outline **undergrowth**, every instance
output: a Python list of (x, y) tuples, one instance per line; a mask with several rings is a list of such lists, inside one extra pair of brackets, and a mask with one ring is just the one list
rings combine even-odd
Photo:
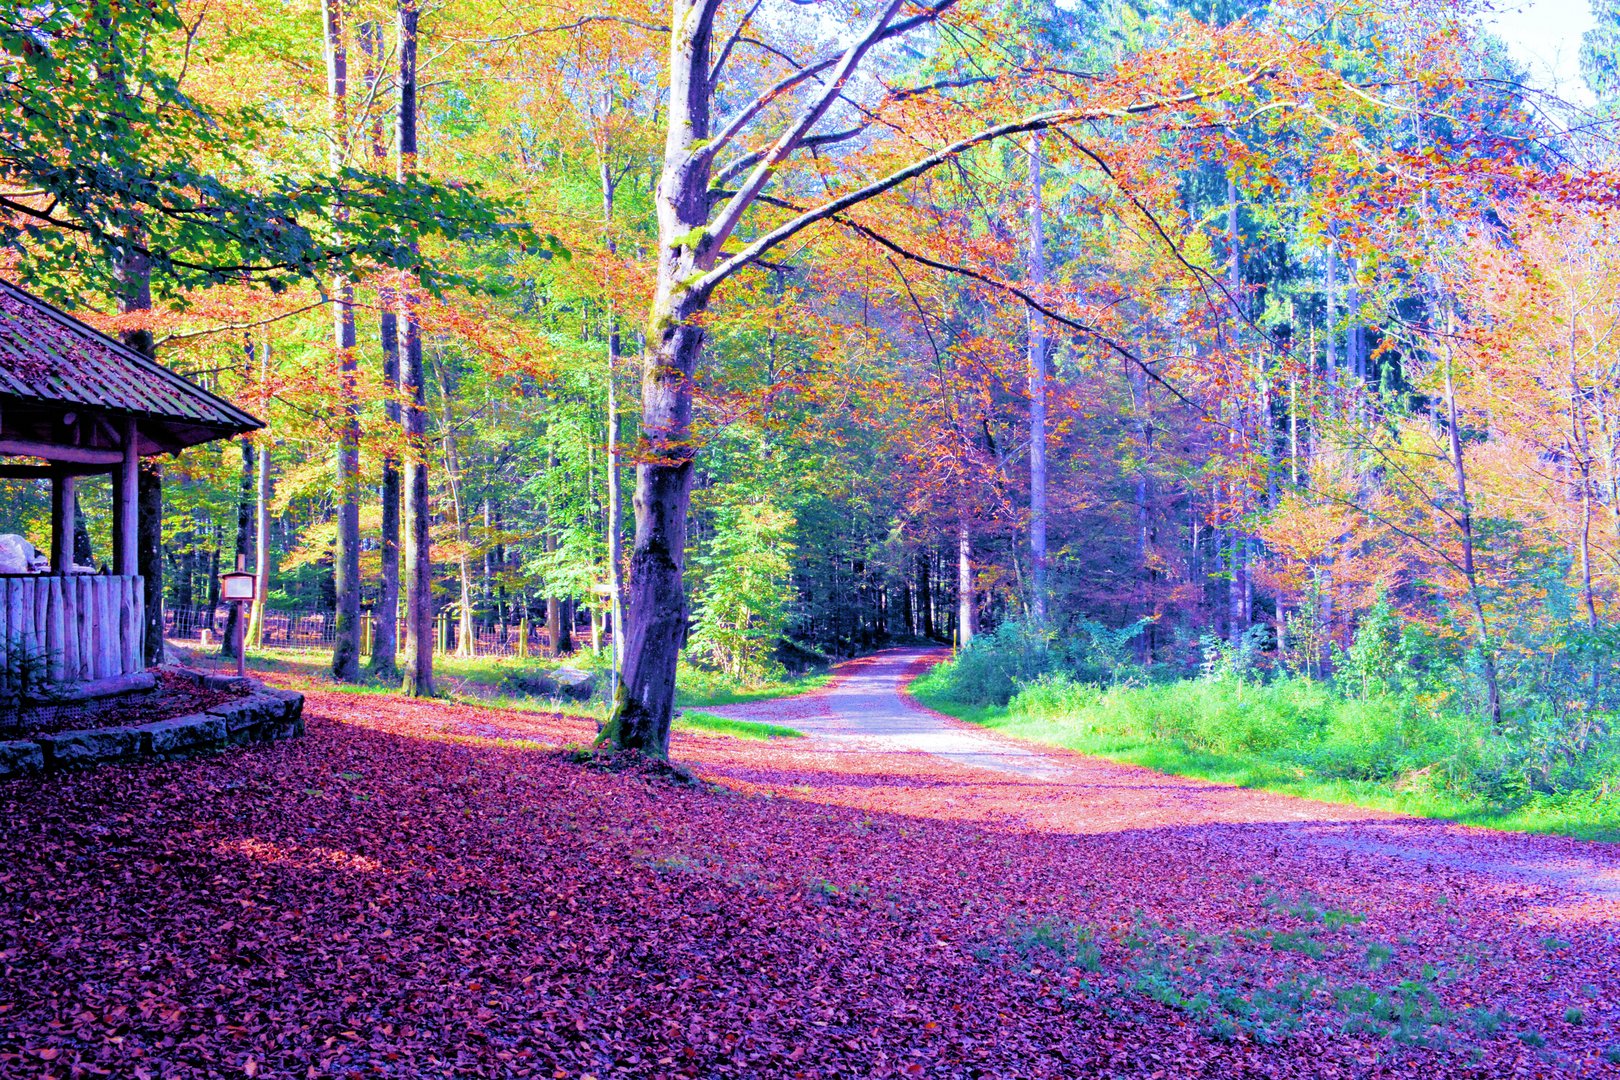
[(1011, 735), (1178, 775), (1497, 828), (1568, 835), (1587, 839), (1620, 840), (1620, 801), (1610, 795), (1620, 788), (1620, 744), (1608, 735), (1602, 716), (1589, 715), (1559, 722), (1526, 711), (1495, 726), (1429, 687), (1357, 685), (1358, 693), (1327, 679), (1218, 670), (1156, 683), (1136, 671), (1111, 684), (1045, 668), (1007, 642), (994, 640), (930, 671), (911, 686), (918, 700), (937, 710)]

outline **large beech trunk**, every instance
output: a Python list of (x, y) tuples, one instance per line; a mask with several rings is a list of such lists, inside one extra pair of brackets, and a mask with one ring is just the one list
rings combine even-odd
[[(713, 95), (732, 45), (726, 45), (716, 65), (712, 50), (718, 4), (712, 0), (675, 0), (670, 11), (668, 105), (662, 174), (655, 195), (659, 229), (657, 289), (649, 313), (642, 363), (642, 410), (635, 499), (636, 533), (629, 571), (630, 601), (626, 630), (624, 674), (613, 713), (599, 735), (599, 744), (666, 758), (678, 656), (687, 631), (687, 606), (683, 585), (686, 527), (695, 452), (691, 429), (693, 375), (704, 345), (700, 318), (717, 283), (807, 225), (833, 214), (832, 203), (752, 240), (718, 267), (722, 250), (783, 160), (801, 145), (834, 104), (870, 50), (889, 37), (931, 20), (929, 15), (895, 22), (904, 0), (885, 0), (835, 63), (828, 60), (796, 119), (736, 182), (736, 189), (717, 210), (711, 192), (714, 156), (777, 96), (775, 90), (743, 109), (719, 132), (712, 125)], [(942, 152), (846, 197), (859, 202), (949, 159), (953, 154)], [(1027, 127), (1005, 126), (975, 137), (981, 141), (1046, 125), (1043, 119)]]
[[(638, 465), (634, 503), (636, 531), (629, 573), (629, 596), (624, 671), (615, 714), (602, 735), (617, 747), (665, 758), (674, 703), (677, 661), (686, 636), (688, 609), (683, 583), (686, 525), (693, 475), (691, 376), (702, 351), (703, 331), (676, 320), (643, 359), (642, 461)], [(674, 318), (683, 320), (690, 312), (680, 311)]]

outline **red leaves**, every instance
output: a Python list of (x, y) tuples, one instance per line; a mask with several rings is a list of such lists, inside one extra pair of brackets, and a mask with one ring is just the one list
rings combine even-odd
[[(1467, 1073), (1476, 1047), (1487, 1071), (1591, 1068), (1612, 1034), (1615, 962), (1601, 905), (1565, 906), (1549, 889), (1510, 888), (1439, 860), (1432, 871), (1375, 854), (1313, 853), (1300, 829), (1334, 827), (1311, 804), (1190, 785), (1111, 765), (1091, 766), (1068, 787), (959, 767), (920, 755), (840, 753), (702, 737), (677, 740), (677, 754), (727, 789), (691, 789), (632, 772), (593, 772), (511, 740), (577, 741), (588, 733), (576, 719), (317, 693), (305, 740), (184, 763), (86, 773), (7, 787), (0, 865), (0, 1074), (196, 1076), (767, 1076), (1386, 1075)], [(1148, 922), (1226, 941), (1217, 975), (1251, 995), (1296, 970), (1383, 987), (1436, 963), (1446, 974), (1429, 982), (1449, 1010), (1498, 1009), (1514, 1017), (1490, 1038), (1467, 1026), (1446, 1053), (1345, 1031), (1330, 1011), (1276, 1044), (1211, 1038), (1192, 1014), (1111, 982), (1134, 970), (1127, 939)], [(1047, 919), (1096, 927), (1100, 967), (1018, 953), (1019, 930)], [(1388, 967), (1370, 974), (1359, 956), (1279, 950), (1284, 943), (1359, 935), (1391, 945)], [(1334, 930), (1293, 899), (1307, 891), (1367, 922)], [(1166, 977), (1189, 986), (1188, 964), (1165, 965)], [(1246, 939), (1241, 930), (1266, 925), (1274, 937)], [(1563, 1019), (1578, 1001), (1583, 1023)]]

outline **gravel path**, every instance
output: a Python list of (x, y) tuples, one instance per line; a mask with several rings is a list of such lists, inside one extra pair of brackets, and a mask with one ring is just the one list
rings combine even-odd
[(1440, 867), (1486, 881), (1543, 886), (1587, 900), (1620, 902), (1620, 846), (1481, 829), (1182, 778), (1003, 737), (927, 709), (905, 694), (905, 685), (947, 655), (944, 650), (894, 649), (841, 664), (826, 688), (797, 697), (705, 710), (733, 718), (787, 724), (812, 737), (814, 751), (825, 754), (927, 754), (961, 765), (1052, 786), (1036, 825), (1085, 832), (1108, 832), (1163, 824), (1168, 814), (1185, 825), (1270, 826), (1248, 840), (1263, 843), (1343, 852), (1345, 857), (1372, 856), (1421, 866), (1426, 873)]
[(786, 723), (817, 740), (822, 750), (829, 753), (900, 753), (925, 752), (965, 765), (1050, 780), (1064, 779), (1069, 770), (1038, 748), (1002, 738), (953, 720), (920, 705), (903, 692), (904, 685), (945, 655), (942, 650), (896, 649), (841, 664), (828, 687), (798, 697), (702, 710), (737, 719)]

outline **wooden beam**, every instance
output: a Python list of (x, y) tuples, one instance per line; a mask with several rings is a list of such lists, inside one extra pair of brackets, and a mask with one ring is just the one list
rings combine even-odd
[(16, 439), (0, 439), (0, 455), (30, 456), (52, 461), (58, 461), (109, 466), (120, 466), (124, 459), (123, 451), (86, 448)]
[(52, 477), (51, 550), (51, 566), (56, 575), (69, 573), (73, 560), (75, 523), (74, 507), (76, 480), (72, 475), (59, 475)]
[(111, 467), (98, 465), (63, 464), (47, 465), (29, 465), (0, 462), (0, 479), (52, 479), (58, 476), (102, 475), (112, 471)]
[(115, 542), (116, 574), (135, 576), (138, 572), (138, 496), (139, 438), (136, 420), (132, 417), (125, 419), (122, 443), (123, 449), (121, 465), (115, 477)]

